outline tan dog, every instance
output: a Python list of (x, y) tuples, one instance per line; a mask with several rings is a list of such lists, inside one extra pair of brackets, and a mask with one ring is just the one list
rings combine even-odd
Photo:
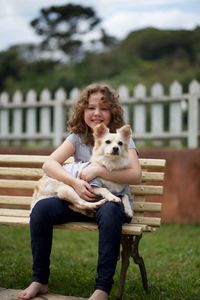
[[(47, 176), (40, 179), (34, 191), (31, 208), (41, 199), (53, 196), (57, 196), (62, 199), (67, 201), (71, 204), (69, 206), (74, 210), (82, 213), (86, 215), (94, 216), (97, 208), (107, 201), (120, 202), (122, 201), (124, 205), (126, 215), (131, 219), (133, 214), (128, 195), (125, 192), (125, 186), (117, 183), (100, 179), (101, 184), (97, 187), (93, 187), (93, 190), (96, 195), (100, 195), (103, 199), (96, 202), (89, 202), (81, 198), (72, 187)], [(131, 129), (129, 125), (125, 125), (119, 129), (118, 129), (116, 133), (110, 133), (108, 128), (102, 123), (96, 126), (93, 133), (95, 142), (92, 154), (91, 161), (92, 164), (100, 165), (105, 167), (110, 171), (126, 168), (129, 166), (128, 143), (132, 133)], [(66, 172), (68, 167), (73, 167), (72, 164), (76, 164), (78, 163), (65, 164)], [(89, 163), (81, 163), (81, 169), (83, 169)], [(118, 198), (118, 195), (123, 198)]]

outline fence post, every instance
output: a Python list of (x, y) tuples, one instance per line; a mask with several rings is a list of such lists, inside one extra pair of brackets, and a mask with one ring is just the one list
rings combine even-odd
[(64, 114), (65, 110), (64, 107), (64, 103), (66, 98), (66, 94), (63, 89), (60, 88), (60, 89), (56, 91), (55, 96), (54, 116), (54, 124), (53, 129), (54, 127), (54, 133), (53, 146), (56, 147), (61, 144), (63, 139), (64, 123)]
[[(28, 144), (31, 145), (34, 141), (34, 137), (37, 131), (37, 117), (36, 112), (37, 108), (36, 106), (32, 106), (34, 107), (27, 108), (26, 119), (26, 132), (28, 136), (32, 137), (32, 140), (30, 137), (28, 140)], [(30, 90), (27, 94), (26, 99), (26, 103), (30, 105), (31, 107), (31, 104), (36, 104), (37, 101), (36, 97), (36, 93), (34, 90)]]
[(23, 98), (22, 94), (20, 91), (16, 91), (14, 94), (13, 98), (13, 102), (16, 106), (16, 107), (13, 112), (13, 113), (12, 132), (14, 136), (18, 136), (17, 137), (14, 141), (15, 146), (16, 145), (20, 145), (20, 136), (22, 135), (23, 129), (23, 115), (22, 111), (23, 109), (21, 106), (21, 105)]
[(124, 114), (124, 119), (126, 123), (129, 123), (129, 106), (127, 105), (123, 105), (123, 102), (127, 102), (127, 101), (129, 98), (129, 92), (128, 88), (124, 85), (120, 85), (120, 87), (118, 89), (118, 93), (121, 101)]
[(0, 104), (1, 108), (0, 113), (0, 136), (4, 137), (1, 143), (2, 145), (6, 146), (10, 143), (9, 142), (8, 140), (3, 140), (8, 136), (9, 132), (9, 110), (5, 108), (9, 102), (9, 97), (8, 93), (5, 92), (1, 94), (0, 99)]
[[(133, 130), (134, 134), (141, 136), (144, 136), (146, 132), (146, 106), (142, 101), (146, 96), (146, 88), (144, 85), (140, 84), (137, 84), (134, 90), (134, 97), (141, 99), (141, 101), (139, 102), (134, 104), (133, 121)], [(143, 141), (139, 141), (138, 140), (137, 145), (142, 146), (144, 146), (145, 142)]]
[(200, 111), (199, 110), (200, 88), (200, 84), (195, 80), (194, 80), (190, 83), (189, 88), (189, 92), (188, 111), (188, 147), (190, 148), (194, 148), (198, 147), (198, 135), (200, 118), (199, 115)]
[(40, 134), (42, 134), (43, 138), (42, 142), (43, 146), (49, 146), (50, 142), (51, 140), (52, 142), (51, 131), (51, 107), (46, 107), (45, 106), (45, 102), (48, 106), (48, 102), (52, 101), (51, 100), (51, 96), (50, 93), (48, 89), (44, 89), (41, 93), (40, 99), (40, 103), (44, 105), (44, 106), (45, 107), (41, 107), (40, 111), (39, 130)]
[[(162, 137), (163, 133), (164, 121), (163, 107), (163, 103), (156, 103), (156, 102), (152, 104), (151, 117), (151, 126), (152, 124), (151, 130), (153, 134), (156, 138), (158, 137)], [(151, 93), (152, 96), (155, 97), (155, 100), (159, 99), (160, 96), (163, 96), (164, 92), (163, 87), (160, 83), (157, 83), (152, 86)], [(157, 146), (160, 146), (164, 143), (160, 140), (156, 140), (152, 142), (154, 143), (153, 144)]]
[[(170, 89), (170, 95), (173, 99), (173, 96), (180, 96), (180, 101), (176, 102), (169, 103), (170, 107), (169, 108), (169, 130), (171, 134), (175, 134), (180, 135), (182, 128), (182, 116), (181, 101), (181, 97), (182, 93), (183, 93), (181, 84), (177, 81), (175, 81), (171, 84)], [(170, 141), (170, 145), (172, 146), (181, 147), (181, 143), (180, 139), (171, 139)]]

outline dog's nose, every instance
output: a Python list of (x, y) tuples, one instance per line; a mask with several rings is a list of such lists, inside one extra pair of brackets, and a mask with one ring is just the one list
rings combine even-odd
[(113, 147), (113, 154), (118, 154), (119, 150), (119, 148), (117, 147)]

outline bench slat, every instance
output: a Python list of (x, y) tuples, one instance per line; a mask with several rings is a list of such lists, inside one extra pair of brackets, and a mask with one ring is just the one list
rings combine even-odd
[(163, 193), (163, 186), (144, 185), (131, 185), (130, 188), (132, 193), (136, 195), (162, 195)]
[(22, 168), (8, 167), (10, 168), (4, 167), (0, 167), (0, 175), (5, 176), (17, 177), (18, 178), (29, 177), (33, 178), (38, 179), (44, 174), (43, 170), (40, 168)]
[(0, 208), (0, 216), (4, 216), (17, 217), (29, 217), (30, 211), (28, 210), (16, 209), (12, 209)]
[[(10, 167), (0, 167), (0, 175), (3, 176), (7, 176), (19, 178), (29, 177), (35, 179), (39, 179), (44, 173), (42, 169), (40, 168), (28, 168), (20, 167), (22, 168)], [(142, 174), (142, 182), (153, 181), (163, 181), (164, 179), (164, 173), (160, 172), (149, 172), (143, 171)]]
[[(14, 217), (22, 218), (27, 217), (29, 217), (30, 210), (14, 209), (5, 209), (1, 208), (0, 211), (0, 216), (4, 216), (13, 218)], [(132, 220), (131, 225), (134, 224), (141, 224), (153, 226), (160, 226), (161, 219), (160, 218), (152, 217), (134, 216)]]
[[(9, 154), (11, 155), (0, 154), (0, 164), (2, 163), (7, 165), (8, 166), (14, 164), (12, 165), (16, 165), (18, 164), (20, 165), (24, 164), (29, 165), (38, 164), (40, 167), (44, 163), (49, 156), (43, 155), (15, 155)], [(72, 162), (73, 160), (73, 158), (71, 157), (65, 162)]]
[(148, 217), (138, 216), (134, 216), (131, 222), (131, 224), (142, 224), (159, 227), (161, 224), (161, 218), (153, 217)]
[(150, 172), (142, 171), (142, 182), (153, 181), (163, 181), (164, 179), (164, 173), (162, 172)]
[[(32, 197), (30, 196), (6, 196), (8, 195), (2, 196), (0, 194), (0, 206), (4, 205), (11, 206), (25, 207), (25, 208), (29, 207), (32, 201)], [(137, 211), (142, 212), (160, 212), (162, 207), (161, 203), (145, 202), (135, 202), (134, 205), (134, 211), (137, 212)]]
[(0, 188), (18, 189), (33, 190), (35, 186), (37, 183), (37, 181), (33, 180), (18, 180), (8, 179), (10, 180), (6, 179), (1, 179), (0, 182)]
[[(17, 180), (9, 179), (11, 180), (5, 179), (1, 179), (0, 182), (0, 188), (20, 189), (24, 189), (29, 190), (34, 189), (34, 188), (37, 183), (37, 181), (31, 180)], [(158, 195), (162, 195), (163, 193), (163, 187), (161, 186), (136, 185), (132, 185), (131, 188), (132, 193), (137, 195), (151, 195), (153, 194)]]
[[(49, 156), (43, 155), (17, 155), (9, 154), (11, 155), (0, 154), (0, 163), (2, 162), (8, 164), (26, 164), (43, 164), (48, 157)], [(139, 160), (142, 167), (143, 168), (161, 167), (165, 167), (165, 159), (154, 159), (148, 158), (150, 159), (141, 158)], [(68, 162), (73, 161), (73, 158), (70, 158), (66, 161)]]
[(162, 204), (161, 203), (147, 202), (135, 202), (134, 205), (134, 211), (137, 212), (135, 211), (144, 212), (160, 212), (162, 208)]
[(30, 205), (31, 201), (32, 201), (32, 197), (30, 196), (14, 196), (0, 195), (0, 206), (1, 204), (10, 205), (16, 205), (25, 206)]
[[(95, 223), (77, 222), (72, 222), (60, 225), (56, 225), (55, 228), (72, 230), (81, 231), (97, 231), (97, 226)], [(0, 216), (0, 223), (1, 225), (20, 226), (28, 226), (29, 224), (29, 217), (17, 217), (11, 216), (13, 217), (7, 216)], [(122, 229), (122, 233), (124, 234), (131, 235), (138, 235), (142, 234), (143, 231), (151, 231), (150, 228), (142, 226), (139, 224), (124, 224)]]
[[(77, 222), (71, 222), (64, 224), (55, 226), (55, 228), (59, 228), (75, 230), (88, 231), (88, 230), (92, 231), (96, 231), (97, 230), (97, 226), (95, 223)], [(143, 226), (130, 224), (124, 224), (122, 229), (122, 233), (125, 234), (131, 234), (140, 235), (143, 231)]]
[(158, 167), (165, 167), (166, 163), (166, 160), (164, 159), (147, 159), (143, 158), (145, 159), (141, 158), (143, 159), (139, 159), (141, 167), (144, 168), (149, 167), (147, 168)]

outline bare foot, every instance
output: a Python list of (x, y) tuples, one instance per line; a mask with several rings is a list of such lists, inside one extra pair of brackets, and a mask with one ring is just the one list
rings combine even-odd
[(48, 292), (48, 285), (39, 283), (40, 282), (32, 282), (26, 289), (21, 291), (21, 292), (18, 293), (18, 298), (21, 299), (29, 299), (33, 298), (37, 295), (40, 294), (44, 294)]
[(93, 294), (92, 294), (88, 300), (108, 300), (108, 295), (105, 291), (101, 290), (97, 290), (99, 289), (95, 290)]

